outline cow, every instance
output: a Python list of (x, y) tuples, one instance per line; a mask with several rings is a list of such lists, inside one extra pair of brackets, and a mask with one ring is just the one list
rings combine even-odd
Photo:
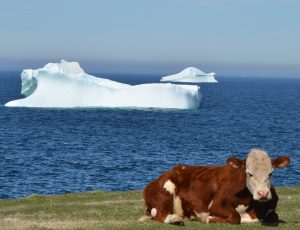
[(287, 156), (280, 156), (274, 159), (270, 158), (267, 152), (261, 149), (255, 148), (250, 150), (248, 156), (244, 160), (234, 157), (227, 158), (227, 163), (223, 166), (193, 166), (177, 165), (170, 170), (165, 172), (147, 185), (143, 191), (143, 196), (145, 203), (146, 215), (139, 220), (144, 221), (149, 219), (168, 224), (183, 224), (185, 219), (201, 221), (205, 223), (224, 223), (237, 224), (244, 223), (261, 222), (265, 224), (278, 225), (279, 219), (276, 210), (278, 199), (275, 189), (271, 183), (271, 178), (274, 168), (283, 168), (289, 165), (291, 159)]

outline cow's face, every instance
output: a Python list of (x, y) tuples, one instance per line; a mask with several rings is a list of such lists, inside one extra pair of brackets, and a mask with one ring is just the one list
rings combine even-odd
[(271, 160), (266, 151), (258, 149), (252, 149), (249, 154), (246, 160), (240, 160), (236, 158), (229, 158), (227, 162), (230, 165), (234, 167), (244, 167), (246, 175), (246, 184), (248, 189), (253, 196), (254, 200), (262, 201), (266, 201), (272, 199), (271, 190), (270, 192), (271, 184), (271, 178), (274, 168), (281, 168), (285, 167), (289, 164), (290, 160), (289, 158), (284, 156)]
[(249, 190), (253, 195), (253, 199), (256, 200), (269, 200), (272, 198), (270, 190), (271, 186), (271, 177), (273, 170), (271, 160), (267, 153), (261, 150), (255, 149), (253, 149), (249, 154), (246, 160), (246, 183), (247, 187)]

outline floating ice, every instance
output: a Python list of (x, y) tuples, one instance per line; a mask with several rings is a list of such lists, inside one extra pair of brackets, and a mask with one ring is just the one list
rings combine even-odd
[(134, 86), (113, 81), (108, 79), (95, 77), (85, 73), (77, 62), (69, 62), (62, 60), (61, 63), (50, 63), (41, 68), (36, 70), (28, 69), (23, 71), (21, 75), (22, 83), (21, 93), (25, 96), (25, 98), (8, 102), (5, 106), (18, 107), (61, 107), (65, 108), (76, 107), (131, 107), (154, 108), (194, 109), (199, 107), (201, 96), (199, 86), (193, 85), (177, 85), (169, 83), (158, 83), (134, 85)]
[(215, 74), (216, 73), (211, 73), (207, 74), (200, 70), (196, 68), (192, 67), (188, 67), (179, 73), (172, 75), (166, 76), (161, 78), (160, 82), (180, 82), (207, 83), (217, 83), (216, 79), (214, 78)]

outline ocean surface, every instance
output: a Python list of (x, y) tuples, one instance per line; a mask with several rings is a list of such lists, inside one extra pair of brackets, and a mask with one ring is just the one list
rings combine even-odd
[[(300, 185), (300, 79), (284, 78), (275, 78), (217, 77), (219, 84), (201, 84), (202, 99), (200, 108), (196, 110), (125, 109), (105, 109), (101, 108), (73, 109), (8, 108), (3, 105), (10, 100), (21, 98), (20, 91), (21, 87), (20, 72), (0, 72), (0, 198), (11, 198), (22, 197), (32, 194), (60, 194), (96, 190), (121, 191), (143, 189), (145, 185), (165, 171), (177, 164), (196, 165), (221, 165), (232, 155), (244, 158), (252, 147), (259, 147), (265, 149), (274, 157), (282, 154), (291, 156), (292, 163), (288, 168), (275, 170), (272, 183), (277, 186)], [(108, 78), (126, 83), (158, 82), (161, 76), (115, 75), (107, 74)]]

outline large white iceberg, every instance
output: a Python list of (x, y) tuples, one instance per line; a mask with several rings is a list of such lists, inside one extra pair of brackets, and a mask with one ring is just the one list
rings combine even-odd
[(160, 81), (163, 82), (178, 82), (197, 83), (217, 83), (217, 81), (214, 76), (215, 76), (215, 73), (212, 72), (212, 73), (207, 74), (202, 71), (201, 70), (194, 67), (189, 67), (183, 70), (179, 73), (163, 77), (162, 77)]
[(21, 93), (25, 98), (8, 102), (5, 106), (18, 107), (61, 107), (65, 108), (78, 107), (131, 107), (154, 108), (195, 109), (199, 107), (201, 96), (199, 86), (193, 85), (179, 85), (168, 83), (160, 83), (133, 85), (125, 84), (103, 78), (99, 78), (85, 73), (77, 62), (69, 62), (62, 60), (61, 63), (50, 63), (39, 69), (34, 70), (30, 69), (24, 70), (21, 75), (22, 83)]

